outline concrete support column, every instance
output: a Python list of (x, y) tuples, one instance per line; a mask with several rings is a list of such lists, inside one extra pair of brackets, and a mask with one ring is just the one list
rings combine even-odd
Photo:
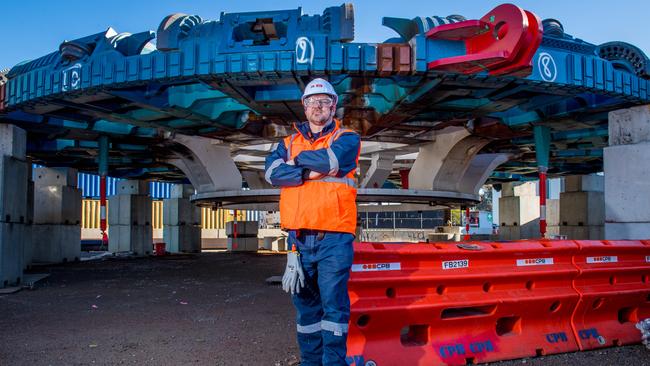
[(198, 193), (228, 190), (240, 190), (242, 187), (242, 176), (230, 155), (230, 150), (228, 146), (220, 145), (217, 140), (196, 136), (189, 136), (180, 134), (176, 134), (173, 141), (183, 146), (185, 151), (176, 153), (178, 158), (167, 161), (181, 170), (190, 181)]
[(392, 166), (395, 159), (395, 153), (391, 152), (387, 152), (385, 153), (374, 153), (372, 156), (370, 165), (363, 179), (360, 184), (360, 188), (381, 188), (386, 180), (389, 176), (392, 170)]
[(537, 188), (535, 182), (526, 182), (521, 184), (513, 183), (506, 183), (502, 185), (501, 197), (499, 199), (499, 219), (500, 223), (499, 232), (499, 240), (514, 240), (534, 238), (539, 238), (539, 198), (536, 193)]
[(29, 174), (29, 164), (26, 160), (25, 152), (26, 144), (26, 132), (18, 127), (7, 124), (0, 124), (0, 288), (20, 283), (22, 279), (25, 253), (25, 234), (30, 214), (28, 212)]
[(201, 216), (200, 208), (192, 204), (189, 199), (194, 192), (193, 186), (177, 184), (172, 187), (171, 191), (170, 198), (163, 201), (163, 240), (166, 244), (166, 249), (168, 252), (175, 253), (183, 252), (188, 253), (197, 253), (201, 251), (201, 228), (200, 226)]
[(612, 112), (609, 113), (609, 147), (604, 149), (604, 155), (605, 191), (604, 195), (605, 207), (605, 239), (650, 239), (650, 106), (646, 105)]
[(583, 176), (571, 176), (565, 177), (564, 186), (564, 192), (560, 192), (560, 234), (574, 240), (600, 240), (604, 239), (603, 227), (605, 214), (604, 193), (604, 177), (596, 175), (585, 175)]
[(436, 133), (434, 141), (419, 148), (418, 156), (408, 176), (409, 188), (416, 189), (447, 191), (476, 194), (495, 168), (510, 158), (509, 154), (477, 154), (490, 141), (485, 138), (474, 136), (466, 129), (461, 127), (449, 127)]
[(79, 260), (81, 252), (81, 227), (82, 193), (77, 187), (77, 170), (69, 168), (37, 168), (33, 170), (34, 190), (34, 200), (33, 251), (32, 256), (34, 262), (57, 263)]
[(114, 253), (121, 252), (131, 252), (137, 256), (143, 256), (148, 255), (152, 252), (153, 246), (153, 231), (151, 223), (152, 217), (152, 200), (148, 194), (149, 188), (148, 182), (133, 180), (126, 180), (117, 182), (116, 195), (109, 197), (108, 213), (109, 223), (109, 251)]

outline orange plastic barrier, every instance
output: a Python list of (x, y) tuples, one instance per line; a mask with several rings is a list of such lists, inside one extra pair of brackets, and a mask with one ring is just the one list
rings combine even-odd
[(640, 320), (650, 317), (650, 241), (576, 241), (580, 248), (574, 262), (580, 271), (574, 286), (581, 296), (573, 318), (573, 322), (581, 350), (637, 343), (641, 342), (641, 335), (634, 325)]
[(349, 284), (349, 290), (352, 307), (348, 340), (348, 364), (355, 365), (406, 365), (467, 364), (579, 350), (571, 325), (571, 316), (580, 297), (571, 284), (579, 272), (571, 261), (579, 248), (573, 241), (519, 241), (503, 243), (474, 242), (470, 243), (403, 244), (355, 243), (355, 259)]

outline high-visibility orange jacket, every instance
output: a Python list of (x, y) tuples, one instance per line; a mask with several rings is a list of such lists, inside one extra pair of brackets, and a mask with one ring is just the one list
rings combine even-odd
[[(321, 173), (325, 174), (321, 179), (311, 180), (300, 180), (301, 184), (293, 185), (281, 185), (280, 211), (282, 229), (293, 230), (307, 229), (336, 232), (355, 233), (357, 220), (356, 197), (356, 181), (354, 175), (358, 162), (360, 145), (358, 136), (354, 131), (341, 128), (339, 120), (334, 120), (333, 128), (324, 129), (322, 135), (313, 139), (310, 132), (296, 127), (297, 132), (285, 138), (278, 150), (286, 150), (286, 155), (282, 157), (281, 161), (276, 156), (267, 160), (267, 180), (273, 184), (271, 176), (275, 170), (282, 170), (281, 165), (285, 166), (286, 175), (290, 175), (293, 167), (287, 166), (283, 163), (292, 159), (296, 161), (296, 169), (300, 172), (305, 172), (297, 156), (303, 151), (321, 151), (322, 160), (319, 165), (323, 166)], [(354, 151), (354, 157), (345, 156), (346, 160), (354, 160), (354, 167), (344, 175), (340, 177), (338, 159), (331, 147), (341, 136), (354, 133), (355, 139), (350, 139), (356, 145), (347, 147), (349, 151)]]

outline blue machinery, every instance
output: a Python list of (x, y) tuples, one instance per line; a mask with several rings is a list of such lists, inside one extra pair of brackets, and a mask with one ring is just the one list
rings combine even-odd
[[(168, 138), (176, 134), (209, 137), (230, 143), (235, 153), (249, 147), (276, 141), (290, 131), (290, 123), (303, 117), (299, 96), (305, 83), (314, 76), (326, 76), (335, 86), (342, 102), (338, 112), (345, 124), (361, 132), (364, 140), (415, 147), (430, 140), (431, 133), (452, 126), (463, 126), (485, 141), (480, 153), (509, 153), (512, 158), (497, 168), (489, 181), (537, 178), (539, 164), (546, 165), (548, 175), (583, 174), (602, 170), (602, 149), (607, 143), (607, 112), (649, 102), (649, 61), (640, 49), (622, 42), (595, 45), (566, 34), (561, 23), (553, 19), (540, 20), (533, 14), (508, 4), (493, 9), (478, 21), (455, 15), (444, 17), (384, 18), (383, 24), (395, 30), (396, 36), (381, 43), (354, 43), (354, 12), (351, 4), (327, 8), (321, 15), (303, 15), (300, 9), (279, 11), (221, 14), (218, 21), (207, 21), (196, 15), (173, 14), (162, 20), (157, 32), (119, 33), (113, 29), (62, 43), (56, 51), (0, 73), (0, 122), (15, 124), (28, 131), (28, 153), (36, 163), (54, 166), (74, 166), (83, 171), (97, 171), (100, 141), (109, 140), (108, 167), (110, 176), (180, 181), (185, 176), (167, 161), (181, 149)], [(243, 170), (260, 168), (247, 160), (235, 162)], [(389, 179), (400, 182), (396, 172)], [(248, 155), (264, 154), (250, 149)]]

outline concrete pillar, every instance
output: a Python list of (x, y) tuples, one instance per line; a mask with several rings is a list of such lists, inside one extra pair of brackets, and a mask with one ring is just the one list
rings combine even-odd
[(0, 288), (17, 284), (22, 282), (24, 262), (24, 245), (26, 226), (28, 219), (28, 198), (29, 164), (26, 160), (25, 152), (26, 140), (26, 135), (25, 131), (15, 126), (7, 124), (0, 124)]
[(462, 127), (449, 127), (436, 133), (434, 141), (421, 147), (415, 162), (409, 173), (409, 188), (458, 192), (476, 194), (494, 168), (506, 161), (510, 157), (499, 154), (491, 154), (477, 158), (478, 153), (490, 140), (472, 135), (468, 130)]
[(149, 182), (133, 180), (125, 180), (117, 182), (116, 195), (109, 197), (108, 215), (109, 235), (109, 251), (114, 253), (121, 252), (131, 252), (137, 256), (143, 256), (148, 255), (152, 252), (153, 246), (153, 241), (152, 237), (153, 233), (151, 222), (152, 212), (152, 201), (148, 193)]
[(82, 192), (77, 187), (77, 170), (69, 168), (35, 168), (32, 174), (34, 182), (34, 217), (32, 258), (33, 262), (57, 263), (80, 260), (81, 248), (80, 240), (81, 231)]
[(586, 175), (582, 176), (569, 176), (565, 178), (564, 188), (565, 192), (560, 193), (560, 234), (574, 240), (600, 240), (604, 239), (603, 227), (604, 223), (604, 177), (596, 175)]
[(546, 217), (547, 225), (545, 238), (556, 238), (560, 233), (560, 199), (550, 199), (550, 198), (546, 200)]
[(609, 113), (609, 147), (604, 149), (604, 155), (605, 191), (604, 195), (605, 207), (605, 239), (650, 239), (650, 106), (646, 105), (612, 112)]
[(381, 188), (386, 180), (389, 176), (392, 170), (392, 166), (395, 159), (395, 152), (387, 152), (385, 153), (373, 153), (370, 164), (363, 179), (360, 184), (360, 188)]
[(168, 252), (175, 253), (183, 252), (188, 253), (197, 253), (201, 251), (201, 245), (200, 208), (192, 204), (189, 199), (194, 192), (193, 186), (177, 184), (172, 187), (171, 191), (170, 198), (163, 201), (163, 240), (166, 244), (166, 249)]
[(173, 141), (184, 146), (186, 151), (176, 153), (178, 158), (167, 161), (181, 170), (187, 177), (198, 193), (227, 190), (240, 190), (242, 187), (242, 176), (230, 155), (230, 150), (228, 146), (220, 145), (218, 140), (211, 139), (198, 136), (192, 136), (177, 134), (173, 137)]
[(499, 239), (504, 240), (514, 240), (534, 238), (539, 238), (539, 209), (540, 205), (535, 182), (526, 182), (521, 184), (513, 183), (504, 183), (502, 186), (501, 196), (499, 199), (499, 219), (500, 223), (499, 232)]

